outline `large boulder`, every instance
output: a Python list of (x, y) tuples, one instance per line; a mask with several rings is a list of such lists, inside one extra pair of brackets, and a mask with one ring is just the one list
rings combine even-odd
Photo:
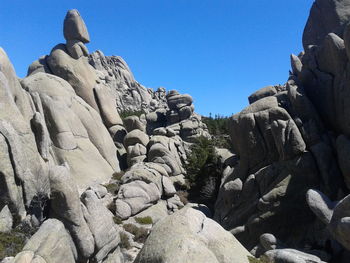
[(350, 0), (317, 0), (313, 3), (307, 23), (304, 30), (303, 37), (303, 44), (305, 51), (309, 45), (319, 45), (323, 40), (327, 34), (332, 32), (336, 34), (342, 38), (345, 27), (350, 18)]
[(55, 219), (48, 219), (43, 223), (39, 229), (30, 239), (26, 244), (23, 249), (23, 251), (16, 255), (13, 262), (44, 263), (60, 263), (64, 262), (69, 263), (75, 263), (77, 258), (77, 252), (75, 248), (74, 244), (69, 234), (66, 230), (61, 222)]
[(65, 166), (57, 166), (52, 169), (50, 174), (51, 198), (50, 206), (51, 210), (50, 212), (51, 216), (55, 217), (64, 223), (65, 227), (67, 228), (75, 243), (80, 257), (83, 259), (88, 259), (94, 252), (94, 238), (84, 218), (79, 195), (77, 187), (74, 183), (69, 171)]
[[(201, 212), (190, 207), (186, 207), (158, 222), (153, 228), (151, 233), (137, 257), (134, 263), (160, 262), (175, 263), (205, 262), (212, 263), (248, 263), (249, 252), (235, 239), (233, 235), (226, 231), (216, 222), (208, 218)], [(172, 233), (169, 235), (164, 235), (164, 233)]]
[(87, 190), (82, 194), (81, 198), (83, 205), (83, 209), (84, 217), (94, 238), (95, 244), (95, 251), (94, 260), (97, 262), (101, 262), (113, 250), (119, 246), (120, 240), (119, 232), (116, 225), (113, 220), (113, 214), (104, 206), (102, 202), (97, 196), (93, 190)]
[(73, 177), (79, 188), (83, 189), (96, 182), (105, 182), (112, 176), (113, 172), (120, 170), (115, 147), (112, 139), (99, 114), (90, 106), (86, 102), (76, 95), (74, 90), (68, 82), (56, 76), (44, 73), (37, 73), (22, 80), (22, 84), (32, 97), (37, 109), (44, 118), (46, 126), (52, 142), (52, 149), (55, 155), (54, 159), (57, 164), (67, 163), (71, 171)]

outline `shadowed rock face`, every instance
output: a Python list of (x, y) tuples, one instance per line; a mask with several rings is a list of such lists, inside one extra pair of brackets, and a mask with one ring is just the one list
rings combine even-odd
[(303, 46), (306, 51), (309, 45), (320, 45), (326, 36), (326, 35), (330, 33), (334, 33), (343, 39), (343, 34), (345, 27), (349, 20), (350, 16), (350, 0), (343, 0), (339, 1), (335, 0), (317, 0), (313, 3), (307, 23), (304, 30), (303, 37)]

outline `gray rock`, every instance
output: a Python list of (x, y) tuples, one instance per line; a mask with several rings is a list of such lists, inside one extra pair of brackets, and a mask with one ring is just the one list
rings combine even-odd
[(194, 112), (194, 108), (193, 104), (190, 106), (185, 106), (179, 109), (179, 116), (180, 120), (184, 120), (190, 118), (190, 117), (193, 113)]
[(38, 112), (36, 112), (31, 122), (34, 132), (38, 149), (41, 156), (46, 162), (47, 160), (48, 162), (50, 153), (49, 153), (51, 145), (51, 141), (49, 133), (47, 129), (46, 123), (43, 116)]
[(138, 83), (135, 79), (130, 69), (124, 60), (118, 56), (105, 56), (101, 51), (97, 51), (89, 55), (89, 61), (91, 65), (103, 75), (104, 79), (103, 83), (109, 87), (113, 92), (116, 98), (118, 112), (133, 112), (142, 111), (146, 113), (153, 111), (167, 108), (167, 104), (165, 96), (165, 88), (159, 88), (155, 91), (151, 89), (148, 89)]
[(134, 218), (141, 217), (139, 218), (150, 217), (152, 218), (153, 225), (157, 223), (159, 221), (163, 219), (168, 216), (167, 203), (166, 201), (162, 200), (161, 200), (157, 202), (159, 203), (153, 205), (145, 210), (144, 210), (133, 217)]
[(64, 36), (67, 41), (70, 40), (78, 40), (84, 43), (86, 43), (90, 42), (90, 38), (85, 23), (80, 15), (80, 14), (77, 9), (73, 9), (68, 11), (64, 20)]
[(164, 195), (168, 197), (174, 196), (176, 194), (176, 190), (174, 186), (172, 181), (167, 177), (166, 176), (162, 176), (162, 180), (163, 190)]
[(267, 233), (266, 233), (260, 236), (260, 243), (266, 251), (271, 250), (272, 250), (276, 249), (278, 245), (278, 241), (274, 235)]
[(46, 62), (47, 56), (42, 56), (37, 60), (35, 61), (28, 67), (27, 76), (40, 72), (48, 73), (52, 73), (48, 66)]
[(349, 237), (350, 229), (350, 195), (349, 195), (344, 198), (338, 202), (333, 211), (333, 214), (330, 223), (328, 227), (333, 237), (344, 247), (348, 250), (350, 250), (350, 241)]
[[(84, 189), (90, 185), (107, 181), (115, 171), (119, 171), (119, 166), (115, 147), (112, 139), (99, 114), (84, 101), (76, 95), (72, 87), (67, 82), (62, 79), (52, 75), (43, 73), (37, 73), (22, 80), (22, 85), (35, 99), (36, 106), (42, 105), (42, 113), (45, 117), (48, 131), (52, 140), (53, 145), (52, 149), (55, 154), (58, 164), (67, 162), (71, 170), (72, 175), (78, 186)], [(89, 162), (85, 162), (88, 155), (89, 157)]]
[(144, 146), (147, 146), (149, 139), (148, 135), (140, 130), (136, 129), (128, 133), (127, 134), (124, 138), (124, 145), (127, 149), (128, 146), (134, 145), (138, 143)]
[(39, 153), (34, 134), (33, 134), (30, 123), (35, 112), (31, 99), (26, 91), (21, 86), (12, 65), (3, 49), (0, 48), (0, 103), (2, 106), (0, 113), (0, 153), (0, 169), (3, 179), (0, 190), (2, 194), (0, 201), (0, 208), (7, 204), (11, 212), (24, 220), (26, 212), (25, 213), (24, 204), (28, 207), (34, 198), (40, 194), (44, 197), (49, 195), (48, 171)]
[(93, 235), (95, 243), (95, 252), (94, 259), (98, 262), (102, 260), (114, 249), (119, 245), (120, 241), (120, 237), (115, 224), (113, 220), (113, 214), (105, 207), (100, 199), (96, 196), (95, 192), (91, 190), (87, 190), (82, 194), (81, 198), (84, 205), (83, 208), (84, 217)]
[(248, 97), (249, 103), (251, 104), (265, 97), (267, 97), (275, 95), (277, 92), (275, 86), (267, 86), (255, 92)]
[(48, 219), (43, 223), (39, 229), (29, 240), (24, 247), (22, 252), (16, 255), (14, 262), (37, 262), (44, 263), (48, 262), (53, 263), (60, 263), (64, 262), (69, 263), (75, 263), (77, 258), (77, 253), (73, 242), (69, 234), (65, 229), (63, 224), (59, 221), (55, 219)]
[(0, 232), (4, 233), (9, 232), (11, 231), (13, 223), (13, 217), (7, 205), (5, 206), (4, 206), (0, 212)]
[(342, 38), (344, 29), (346, 25), (350, 18), (350, 14), (349, 1), (347, 0), (337, 1), (333, 0), (327, 1), (317, 0), (313, 3), (307, 23), (304, 30), (303, 37), (303, 42), (304, 50), (306, 50), (309, 45), (320, 45), (327, 34), (332, 32), (336, 34)]
[(95, 192), (96, 196), (100, 199), (104, 198), (108, 193), (107, 188), (104, 186), (99, 184), (95, 184), (97, 185), (90, 186), (88, 190), (91, 190)]
[(187, 94), (176, 94), (169, 92), (167, 96), (167, 100), (169, 108), (172, 110), (178, 110), (183, 107), (188, 106), (189, 106), (192, 104), (193, 100), (191, 96)]
[[(248, 257), (249, 253), (230, 233), (225, 231), (221, 226), (212, 220), (205, 217), (203, 213), (190, 207), (186, 207), (171, 215), (165, 218), (154, 226), (151, 233), (137, 257), (134, 263), (153, 262), (168, 262), (166, 263), (185, 262), (237, 262), (248, 263)], [(164, 233), (171, 233), (171, 235), (164, 235)]]
[(329, 33), (325, 38), (321, 47), (317, 55), (318, 68), (323, 72), (330, 73), (334, 75), (342, 74), (346, 67), (347, 63), (347, 59), (345, 47), (344, 42), (340, 37), (333, 33)]
[(301, 61), (299, 57), (293, 54), (292, 53), (290, 57), (291, 59), (291, 65), (292, 71), (294, 75), (298, 76), (302, 70), (302, 66), (303, 66)]
[(330, 223), (333, 213), (333, 211), (335, 204), (329, 200), (327, 196), (320, 192), (319, 191), (310, 189), (307, 193), (306, 198), (308, 204), (311, 209), (315, 214), (323, 223), (328, 224)]
[(129, 116), (123, 120), (124, 126), (128, 132), (130, 132), (135, 129), (141, 130), (141, 131), (145, 132), (145, 125), (140, 121), (139, 117), (135, 116)]
[(87, 47), (84, 44), (84, 43), (79, 40), (68, 40), (66, 46), (67, 51), (69, 55), (75, 59), (78, 59), (83, 56), (87, 57), (89, 54)]
[(143, 181), (132, 181), (121, 186), (118, 192), (117, 199), (115, 202), (116, 208), (116, 215), (122, 218), (122, 219), (126, 219), (131, 216), (136, 214), (149, 207), (155, 203), (160, 199), (161, 195), (161, 191), (155, 183), (147, 183)]
[(263, 258), (269, 262), (284, 263), (324, 263), (319, 257), (309, 254), (297, 250), (291, 249), (278, 249), (274, 250), (270, 250), (265, 253), (262, 257)]
[(339, 166), (340, 168), (346, 184), (349, 189), (350, 187), (350, 163), (348, 157), (350, 153), (350, 141), (346, 136), (342, 135), (341, 135), (337, 137), (336, 144), (336, 148), (338, 156), (338, 160)]
[(106, 87), (100, 86), (96, 86), (94, 89), (98, 106), (99, 107), (101, 116), (107, 128), (109, 128), (115, 125), (123, 125), (123, 122), (120, 117), (119, 114), (116, 109), (116, 104), (112, 94), (110, 90)]
[(6, 257), (0, 262), (3, 263), (13, 263), (14, 261), (14, 257)]
[(94, 91), (96, 84), (96, 80), (98, 79), (97, 74), (93, 67), (88, 63), (88, 59), (85, 57), (81, 57), (77, 59), (72, 58), (66, 51), (66, 45), (60, 44), (53, 48), (47, 60), (47, 62), (51, 70), (55, 75), (64, 79), (71, 84), (77, 95), (84, 99), (84, 101), (96, 110), (99, 111), (95, 98)]
[(63, 166), (57, 166), (51, 169), (50, 177), (51, 193), (51, 214), (63, 222), (65, 226), (69, 231), (75, 243), (81, 258), (85, 259), (89, 258), (94, 252), (94, 238), (87, 224), (84, 219), (77, 187), (71, 177), (69, 170)]
[(167, 130), (163, 127), (159, 127), (161, 128), (157, 128), (153, 130), (153, 135), (166, 136), (167, 134)]

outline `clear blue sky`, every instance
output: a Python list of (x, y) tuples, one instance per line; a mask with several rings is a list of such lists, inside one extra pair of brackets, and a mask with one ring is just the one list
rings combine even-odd
[(107, 55), (120, 55), (126, 60), (138, 81), (147, 87), (156, 88), (160, 86), (191, 94), (195, 100), (196, 111), (203, 115), (219, 113), (225, 115), (238, 112), (248, 104), (247, 97), (256, 90), (269, 84), (282, 84), (287, 80), (290, 67), (289, 54), (302, 51), (301, 36), (313, 0), (257, 0), (253, 1), (241, 0), (109, 0), (105, 1), (69, 0), (52, 1), (36, 0), (2, 0), (0, 11), (0, 44), (6, 51), (15, 67), (19, 77), (24, 77), (29, 64), (40, 56), (49, 53), (52, 47), (64, 40), (62, 31), (63, 19), (68, 9), (77, 8), (83, 17), (90, 33), (91, 42), (88, 46), (90, 52), (100, 49)]

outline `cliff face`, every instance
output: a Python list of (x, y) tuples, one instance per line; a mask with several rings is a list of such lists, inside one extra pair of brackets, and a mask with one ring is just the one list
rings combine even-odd
[[(347, 153), (349, 149), (348, 101), (349, 81), (349, 25), (350, 1), (326, 1), (318, 0), (313, 4), (303, 37), (304, 51), (297, 56), (291, 55), (291, 72), (288, 80), (284, 87), (266, 87), (249, 96), (250, 105), (238, 114), (231, 117), (230, 133), (235, 151), (240, 159), (235, 166), (228, 168), (223, 177), (216, 204), (215, 219), (238, 238), (244, 245), (260, 254), (268, 248), (263, 245), (265, 237), (263, 233), (271, 233), (281, 241), (280, 247), (298, 247), (307, 251), (311, 248), (328, 248), (332, 253), (337, 254), (335, 246), (328, 247), (329, 241), (335, 239), (345, 247), (349, 244), (344, 238), (346, 221), (349, 211), (345, 206), (346, 200), (342, 201), (342, 213), (340, 208), (335, 208), (341, 216), (333, 214), (334, 204), (326, 196), (330, 197), (333, 201), (344, 198), (349, 192), (349, 174)], [(288, 258), (277, 251), (268, 253), (270, 259)]]
[[(250, 106), (230, 118), (229, 128), (234, 154), (222, 149), (215, 149), (220, 167), (225, 169), (220, 179), (208, 174), (212, 182), (202, 182), (204, 193), (216, 199), (214, 212), (200, 204), (186, 204), (183, 195), (188, 189), (186, 165), (193, 144), (200, 138), (211, 139), (206, 126), (195, 112), (192, 97), (174, 90), (167, 92), (162, 87), (155, 91), (147, 89), (137, 82), (122, 57), (106, 56), (100, 51), (89, 54), (86, 45), (90, 40), (86, 25), (77, 10), (69, 10), (65, 18), (63, 31), (66, 43), (55, 46), (49, 54), (40, 58), (29, 66), (27, 78), (19, 80), (4, 50), (0, 49), (0, 221), (0, 236), (27, 238), (15, 253), (12, 244), (0, 251), (0, 257), (12, 256), (1, 262), (168, 262), (197, 262), (248, 263), (248, 257), (261, 256), (266, 262), (313, 263), (332, 262), (347, 263), (350, 249), (349, 233), (350, 147), (349, 90), (350, 28), (349, 24), (350, 0), (317, 0), (313, 5), (303, 35), (304, 51), (297, 56), (291, 55), (291, 72), (285, 85), (262, 88), (249, 97)], [(206, 171), (214, 171), (213, 163), (209, 163)], [(131, 115), (122, 120), (120, 113)]]

